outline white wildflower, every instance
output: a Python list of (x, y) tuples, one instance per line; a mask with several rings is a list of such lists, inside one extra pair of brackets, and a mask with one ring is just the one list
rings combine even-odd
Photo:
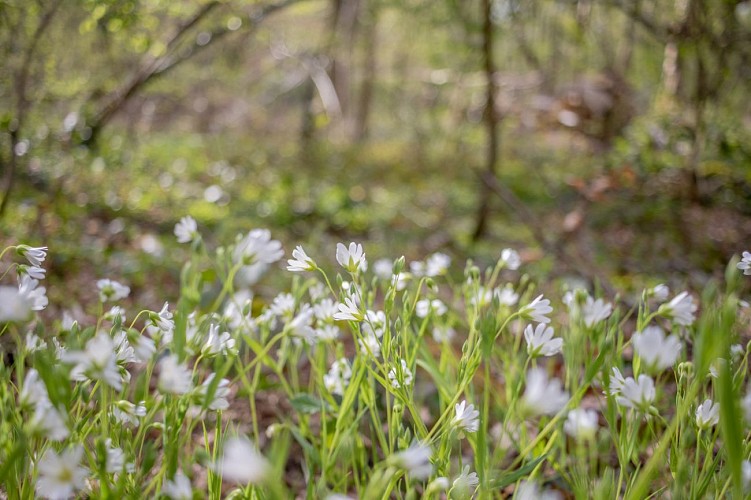
[(390, 259), (384, 258), (376, 260), (373, 266), (373, 271), (376, 276), (380, 279), (385, 281), (390, 279), (392, 277), (393, 263)]
[(519, 313), (521, 317), (532, 320), (539, 323), (549, 323), (550, 319), (546, 316), (553, 310), (548, 299), (543, 299), (543, 295), (539, 295), (530, 303), (520, 309)]
[(441, 316), (447, 312), (447, 307), (441, 300), (437, 299), (429, 300), (431, 299), (422, 299), (416, 303), (415, 314), (420, 318), (425, 318), (432, 312), (434, 316)]
[(706, 399), (701, 405), (697, 407), (695, 415), (696, 415), (696, 424), (701, 429), (705, 429), (717, 425), (719, 422), (719, 415), (720, 407), (719, 403), (715, 403), (710, 399)]
[(563, 497), (557, 492), (541, 488), (537, 483), (528, 481), (523, 481), (516, 490), (513, 499), (516, 500), (559, 500)]
[(413, 376), (404, 359), (400, 359), (400, 370), (398, 367), (394, 367), (389, 371), (388, 376), (390, 382), (393, 388), (397, 389), (403, 386), (408, 386), (412, 384)]
[(164, 481), (161, 493), (173, 500), (192, 500), (193, 496), (192, 486), (190, 481), (179, 469), (171, 480), (166, 480)]
[(219, 333), (219, 325), (214, 324), (210, 325), (207, 340), (202, 350), (203, 354), (207, 356), (214, 356), (218, 354), (228, 355), (237, 353), (236, 342), (234, 338), (232, 338), (229, 332), (225, 332)]
[(526, 375), (526, 386), (524, 394), (522, 398), (522, 408), (533, 415), (553, 415), (563, 408), (567, 403), (569, 398), (567, 393), (562, 390), (561, 381), (557, 379), (549, 380), (547, 373), (542, 368), (531, 368)]
[(502, 250), (500, 260), (502, 267), (512, 270), (516, 270), (520, 267), (521, 263), (521, 259), (519, 254), (515, 250), (508, 248)]
[(342, 396), (352, 376), (351, 366), (346, 358), (342, 358), (335, 361), (332, 365), (328, 373), (323, 376), (324, 385), (330, 393)]
[(466, 400), (463, 401), (455, 405), (455, 416), (452, 423), (463, 432), (473, 433), (478, 431), (480, 423), (479, 418), (480, 413), (475, 408), (473, 404), (469, 404), (468, 407)]
[(448, 255), (438, 252), (436, 252), (428, 257), (425, 263), (425, 275), (429, 277), (434, 277), (442, 275), (446, 273), (451, 263), (451, 259)]
[(288, 265), (287, 270), (292, 272), (313, 271), (317, 268), (316, 264), (305, 252), (302, 246), (298, 245), (292, 252), (293, 259), (288, 260)]
[(45, 279), (46, 269), (40, 267), (23, 265), (22, 263), (17, 266), (17, 273), (19, 278), (27, 277), (31, 279), (40, 280)]
[(101, 332), (86, 343), (84, 351), (65, 352), (61, 361), (76, 364), (71, 371), (71, 379), (82, 381), (91, 378), (103, 381), (118, 391), (122, 389), (122, 378), (117, 365), (117, 355), (113, 339), (107, 333)]
[(354, 299), (347, 297), (344, 304), (338, 304), (339, 313), (334, 314), (334, 319), (341, 321), (361, 321), (364, 317), (357, 303)]
[(133, 462), (127, 462), (124, 451), (120, 448), (112, 445), (112, 441), (108, 438), (106, 441), (106, 471), (109, 473), (122, 473), (123, 471), (127, 473), (133, 473), (135, 469)]
[(99, 293), (100, 302), (115, 301), (128, 297), (130, 293), (130, 288), (116, 281), (108, 279), (101, 279), (96, 282)]
[(444, 326), (438, 325), (433, 328), (432, 335), (434, 340), (439, 343), (447, 343), (452, 341), (456, 334), (455, 330), (449, 326)]
[(135, 426), (139, 426), (140, 418), (146, 417), (146, 412), (145, 401), (135, 404), (125, 400), (121, 400), (113, 404), (112, 411), (112, 415), (114, 419), (121, 423), (128, 423)]
[(234, 261), (248, 267), (253, 264), (271, 264), (281, 259), (284, 253), (280, 242), (276, 240), (272, 240), (270, 231), (266, 229), (256, 229), (251, 231), (243, 238), (236, 245), (233, 253)]
[(271, 467), (267, 460), (259, 453), (254, 445), (246, 438), (238, 437), (229, 439), (224, 443), (222, 458), (217, 462), (209, 466), (215, 471), (222, 475), (225, 480), (239, 484), (256, 484), (262, 482), (268, 475), (271, 470)]
[(679, 325), (690, 326), (695, 321), (695, 313), (697, 309), (697, 305), (693, 302), (693, 298), (685, 291), (675, 297), (668, 303), (662, 304), (657, 312), (670, 319), (675, 323)]
[(376, 359), (380, 357), (380, 348), (381, 350), (380, 342), (377, 336), (372, 334), (366, 334), (363, 338), (359, 340), (360, 348), (362, 354), (374, 357)]
[(506, 306), (510, 307), (515, 305), (518, 302), (519, 296), (514, 290), (512, 285), (508, 283), (502, 288), (495, 288), (493, 291), (493, 295), (498, 301), (501, 306)]
[(197, 229), (197, 222), (190, 216), (183, 216), (174, 228), (174, 235), (176, 236), (178, 243), (187, 243), (198, 240), (200, 236)]
[(20, 245), (16, 248), (16, 252), (23, 257), (26, 258), (31, 265), (37, 267), (41, 267), (41, 265), (45, 260), (47, 256), (48, 247), (31, 247), (27, 245)]
[(534, 329), (531, 324), (526, 327), (524, 331), (524, 335), (527, 346), (527, 352), (533, 358), (540, 356), (544, 356), (548, 357), (557, 354), (562, 351), (563, 342), (563, 338), (554, 338), (554, 329), (541, 322)]
[(641, 374), (636, 381), (633, 377), (626, 378), (623, 386), (620, 391), (620, 396), (616, 396), (616, 400), (619, 405), (635, 409), (644, 413), (648, 413), (656, 394), (653, 379), (647, 375)]
[(20, 278), (19, 285), (19, 293), (25, 297), (30, 304), (33, 311), (40, 311), (46, 308), (49, 302), (46, 293), (46, 287), (39, 286), (39, 281), (28, 276), (29, 275), (25, 275)]
[(676, 335), (670, 335), (666, 337), (664, 332), (659, 326), (647, 326), (643, 332), (638, 332), (633, 335), (632, 340), (635, 352), (642, 358), (646, 365), (658, 371), (661, 371), (674, 365), (680, 355), (682, 348), (681, 340)]
[(606, 302), (599, 298), (595, 300), (590, 296), (587, 296), (586, 300), (582, 307), (582, 314), (585, 326), (591, 327), (608, 318), (612, 312), (612, 304)]
[(355, 273), (359, 271), (367, 271), (367, 262), (362, 245), (351, 242), (347, 248), (342, 243), (338, 243), (336, 249), (336, 258), (338, 263), (344, 268), (351, 273)]
[(589, 409), (578, 408), (570, 411), (564, 424), (564, 431), (570, 436), (576, 439), (590, 439), (594, 437), (598, 427), (598, 415), (596, 411)]
[(737, 265), (737, 269), (744, 271), (744, 275), (751, 275), (751, 252), (745, 250), (742, 254), (742, 259)]
[(206, 379), (202, 385), (198, 387), (196, 393), (199, 397), (202, 405), (204, 404), (209, 409), (215, 411), (223, 411), (230, 407), (227, 398), (230, 392), (229, 385), (229, 380), (224, 378), (220, 379), (215, 388), (212, 397), (210, 401), (205, 401), (209, 393), (210, 388), (216, 375), (215, 373), (211, 373)]
[(19, 291), (16, 287), (6, 286), (0, 286), (0, 323), (7, 322), (22, 322), (30, 319), (32, 312), (33, 301)]
[(476, 472), (469, 472), (469, 465), (465, 465), (461, 473), (453, 482), (449, 498), (466, 499), (472, 498), (479, 483), (479, 478)]
[(609, 389), (608, 391), (611, 396), (616, 396), (620, 395), (622, 389), (625, 383), (625, 379), (620, 371), (617, 367), (613, 367), (611, 377), (610, 375)]
[(415, 443), (407, 449), (392, 455), (391, 459), (396, 465), (405, 470), (412, 476), (417, 479), (426, 479), (432, 471), (432, 467), (430, 460), (432, 453), (430, 446), (426, 444), (419, 443)]
[(668, 286), (664, 284), (659, 284), (648, 290), (647, 295), (653, 297), (658, 301), (662, 302), (666, 300), (669, 295), (670, 290)]
[(42, 339), (33, 332), (30, 331), (26, 333), (25, 340), (25, 349), (28, 354), (33, 353), (44, 349), (48, 346)]
[(167, 393), (175, 394), (179, 395), (188, 393), (192, 387), (192, 375), (190, 371), (184, 364), (180, 363), (175, 355), (168, 355), (159, 362), (160, 372), (158, 382), (158, 387), (160, 391)]
[(72, 496), (86, 487), (86, 480), (88, 476), (88, 470), (79, 465), (84, 454), (83, 448), (79, 445), (64, 451), (58, 455), (53, 449), (48, 449), (36, 465), (38, 476), (36, 484), (36, 492), (41, 497), (51, 499), (64, 499)]

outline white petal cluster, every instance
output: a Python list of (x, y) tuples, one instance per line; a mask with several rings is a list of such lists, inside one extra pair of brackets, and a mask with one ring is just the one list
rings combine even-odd
[(719, 403), (715, 403), (710, 399), (706, 399), (702, 404), (698, 406), (695, 413), (697, 426), (701, 429), (706, 429), (710, 427), (715, 426), (719, 423), (719, 415), (720, 407)]
[(509, 248), (501, 250), (500, 262), (502, 266), (507, 269), (513, 270), (517, 270), (521, 264), (521, 260), (520, 256), (517, 251)]
[(526, 386), (522, 401), (523, 409), (533, 415), (552, 415), (558, 412), (567, 404), (569, 399), (568, 395), (562, 388), (561, 380), (556, 379), (550, 380), (546, 372), (540, 368), (531, 368), (526, 375)]
[(539, 295), (530, 303), (520, 309), (519, 313), (521, 317), (540, 323), (549, 323), (551, 320), (546, 316), (553, 311), (553, 310), (548, 299), (544, 299), (543, 295)]
[(388, 378), (393, 388), (397, 389), (401, 387), (411, 385), (413, 380), (413, 374), (407, 365), (406, 360), (402, 359), (401, 358), (399, 367), (392, 367), (388, 374)]
[(683, 346), (679, 338), (673, 334), (666, 337), (664, 332), (659, 326), (648, 326), (642, 332), (638, 332), (633, 335), (632, 340), (635, 351), (645, 363), (648, 366), (658, 371), (661, 371), (674, 365), (679, 357)]
[(267, 460), (259, 453), (254, 445), (246, 438), (238, 437), (229, 439), (224, 443), (223, 450), (223, 454), (220, 460), (211, 465), (212, 469), (220, 474), (225, 480), (238, 484), (257, 484), (266, 479), (271, 469), (271, 467)]
[(126, 298), (130, 293), (130, 288), (114, 280), (108, 279), (101, 279), (96, 282), (99, 293), (100, 302), (115, 301)]
[(293, 272), (313, 271), (317, 267), (315, 262), (307, 255), (302, 246), (298, 245), (292, 252), (293, 259), (289, 259), (287, 270)]
[(160, 372), (158, 382), (158, 386), (159, 390), (165, 393), (180, 395), (188, 393), (192, 388), (192, 374), (185, 364), (179, 362), (177, 356), (173, 355), (168, 355), (161, 360), (159, 364)]
[(751, 275), (751, 252), (745, 250), (742, 254), (742, 259), (737, 265), (737, 269), (742, 270), (745, 275)]
[(234, 261), (241, 264), (246, 267), (257, 264), (262, 264), (266, 265), (271, 264), (281, 259), (284, 254), (281, 243), (276, 240), (272, 240), (270, 231), (267, 229), (256, 229), (251, 231), (236, 244), (233, 253)]
[(443, 316), (448, 310), (445, 304), (441, 300), (437, 299), (429, 300), (431, 299), (421, 299), (416, 303), (415, 314), (420, 318), (425, 318), (431, 313), (435, 316)]
[(564, 424), (564, 431), (570, 436), (575, 439), (590, 439), (594, 437), (598, 427), (598, 415), (596, 411), (589, 409), (577, 408), (570, 411)]
[(352, 375), (352, 371), (349, 361), (345, 358), (340, 358), (333, 363), (328, 373), (323, 376), (324, 387), (331, 393), (343, 396), (345, 390), (348, 385)]
[(86, 480), (88, 476), (88, 470), (79, 465), (85, 452), (81, 446), (76, 446), (58, 454), (53, 449), (48, 449), (37, 464), (38, 478), (36, 484), (36, 492), (41, 498), (56, 499), (64, 499), (72, 496), (86, 487)]
[(473, 433), (478, 431), (480, 422), (479, 417), (480, 413), (475, 408), (473, 404), (467, 405), (466, 399), (462, 402), (455, 405), (455, 416), (452, 423), (459, 429), (464, 432)]
[(591, 327), (607, 319), (612, 314), (612, 304), (608, 303), (601, 299), (594, 299), (590, 296), (588, 296), (581, 310), (582, 315), (585, 326), (592, 328)]
[(192, 486), (190, 481), (182, 472), (178, 470), (172, 480), (165, 480), (162, 489), (161, 493), (167, 496), (172, 500), (192, 500), (193, 496)]
[(367, 262), (362, 245), (354, 242), (351, 242), (348, 247), (341, 243), (338, 243), (336, 249), (336, 259), (338, 263), (350, 273), (355, 273), (359, 271), (363, 272), (367, 270)]
[(661, 315), (670, 319), (676, 324), (686, 326), (692, 325), (695, 320), (695, 314), (697, 307), (689, 293), (685, 291), (677, 295), (668, 303), (661, 305), (658, 311)]
[(123, 378), (118, 367), (116, 346), (112, 338), (106, 332), (100, 332), (87, 342), (84, 351), (72, 351), (64, 353), (61, 361), (76, 364), (71, 371), (71, 379), (82, 381), (89, 379), (101, 380), (116, 390), (122, 389), (123, 383)]
[(619, 391), (615, 394), (617, 403), (622, 406), (635, 409), (643, 413), (648, 413), (655, 398), (656, 392), (653, 379), (645, 374), (641, 374), (636, 381), (632, 376), (625, 379), (622, 386)]
[(394, 464), (408, 472), (412, 476), (417, 479), (424, 479), (428, 477), (432, 471), (432, 466), (430, 462), (432, 451), (429, 445), (420, 443), (415, 443), (405, 450), (392, 455), (391, 460)]
[(189, 216), (183, 216), (174, 228), (174, 235), (176, 236), (178, 243), (188, 243), (199, 240), (200, 236), (198, 232), (196, 220)]
[(524, 331), (524, 335), (527, 346), (527, 351), (530, 357), (535, 358), (535, 357), (544, 356), (548, 357), (557, 354), (562, 351), (563, 342), (563, 338), (554, 338), (554, 329), (541, 322), (534, 329), (531, 324), (526, 327)]
[(465, 465), (461, 473), (453, 482), (450, 494), (450, 498), (464, 499), (468, 499), (472, 498), (479, 483), (479, 478), (476, 472), (470, 472), (469, 465)]

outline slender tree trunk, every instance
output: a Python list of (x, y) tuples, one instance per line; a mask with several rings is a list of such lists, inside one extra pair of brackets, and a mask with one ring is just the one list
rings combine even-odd
[(356, 142), (361, 142), (367, 139), (370, 114), (376, 79), (377, 57), (377, 47), (378, 43), (377, 30), (378, 13), (375, 7), (371, 7), (368, 13), (368, 17), (364, 25), (364, 70), (361, 83), (357, 113), (354, 130)]
[[(485, 170), (488, 176), (496, 177), (500, 138), (498, 132), (499, 118), (496, 111), (496, 88), (494, 78), (495, 73), (494, 50), (494, 27), (492, 21), (492, 0), (482, 0), (483, 12), (483, 53), (484, 71), (486, 79), (486, 106), (484, 116), (484, 122), (487, 136), (486, 143)], [(476, 216), (476, 223), (472, 239), (476, 241), (480, 239), (486, 234), (488, 221), (490, 214), (490, 203), (492, 195), (492, 191), (486, 183), (482, 182), (480, 186), (480, 202)]]

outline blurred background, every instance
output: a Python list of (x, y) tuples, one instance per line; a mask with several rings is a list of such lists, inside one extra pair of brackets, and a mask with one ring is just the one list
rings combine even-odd
[(266, 226), (289, 252), (299, 242), (319, 261), (333, 260), (336, 241), (364, 242), (370, 262), (380, 257), (419, 259), (440, 250), (459, 262), (470, 256), (483, 264), (495, 260), (504, 246), (517, 248), (533, 272), (628, 290), (660, 282), (698, 287), (721, 273), (730, 258), (751, 246), (751, 1), (725, 0), (0, 0), (0, 244), (24, 243), (50, 246), (51, 304), (96, 301), (93, 280), (107, 276), (129, 283), (144, 306), (175, 298), (180, 264), (188, 250), (177, 245), (171, 231), (181, 216), (191, 214), (211, 244), (230, 243), (238, 233)]

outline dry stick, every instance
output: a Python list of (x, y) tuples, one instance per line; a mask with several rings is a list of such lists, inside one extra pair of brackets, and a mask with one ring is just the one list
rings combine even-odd
[(576, 256), (570, 255), (559, 241), (551, 241), (547, 238), (537, 217), (510, 189), (499, 182), (495, 175), (486, 171), (482, 172), (475, 169), (474, 171), (491, 192), (495, 193), (511, 210), (530, 231), (533, 237), (545, 252), (554, 255), (556, 259), (566, 267), (582, 274), (590, 281), (599, 283), (608, 296), (614, 297), (616, 293), (610, 282), (604, 274), (596, 270), (593, 262), (578, 255)]
[[(102, 128), (148, 83), (196, 55), (219, 39), (234, 31), (225, 27), (213, 30), (211, 34), (210, 42), (203, 45), (194, 45), (193, 47), (180, 49), (180, 42), (186, 33), (192, 29), (199, 21), (207, 16), (217, 6), (222, 5), (222, 2), (212, 2), (202, 7), (189, 21), (183, 24), (167, 43), (168, 49), (167, 53), (142, 65), (141, 69), (125, 84), (105, 98), (105, 103), (99, 111), (95, 113), (90, 125), (93, 134), (86, 142), (93, 144)], [(286, 0), (281, 2), (265, 5), (247, 16), (248, 20), (248, 28), (253, 29), (268, 16), (291, 5), (301, 2), (303, 0)]]

